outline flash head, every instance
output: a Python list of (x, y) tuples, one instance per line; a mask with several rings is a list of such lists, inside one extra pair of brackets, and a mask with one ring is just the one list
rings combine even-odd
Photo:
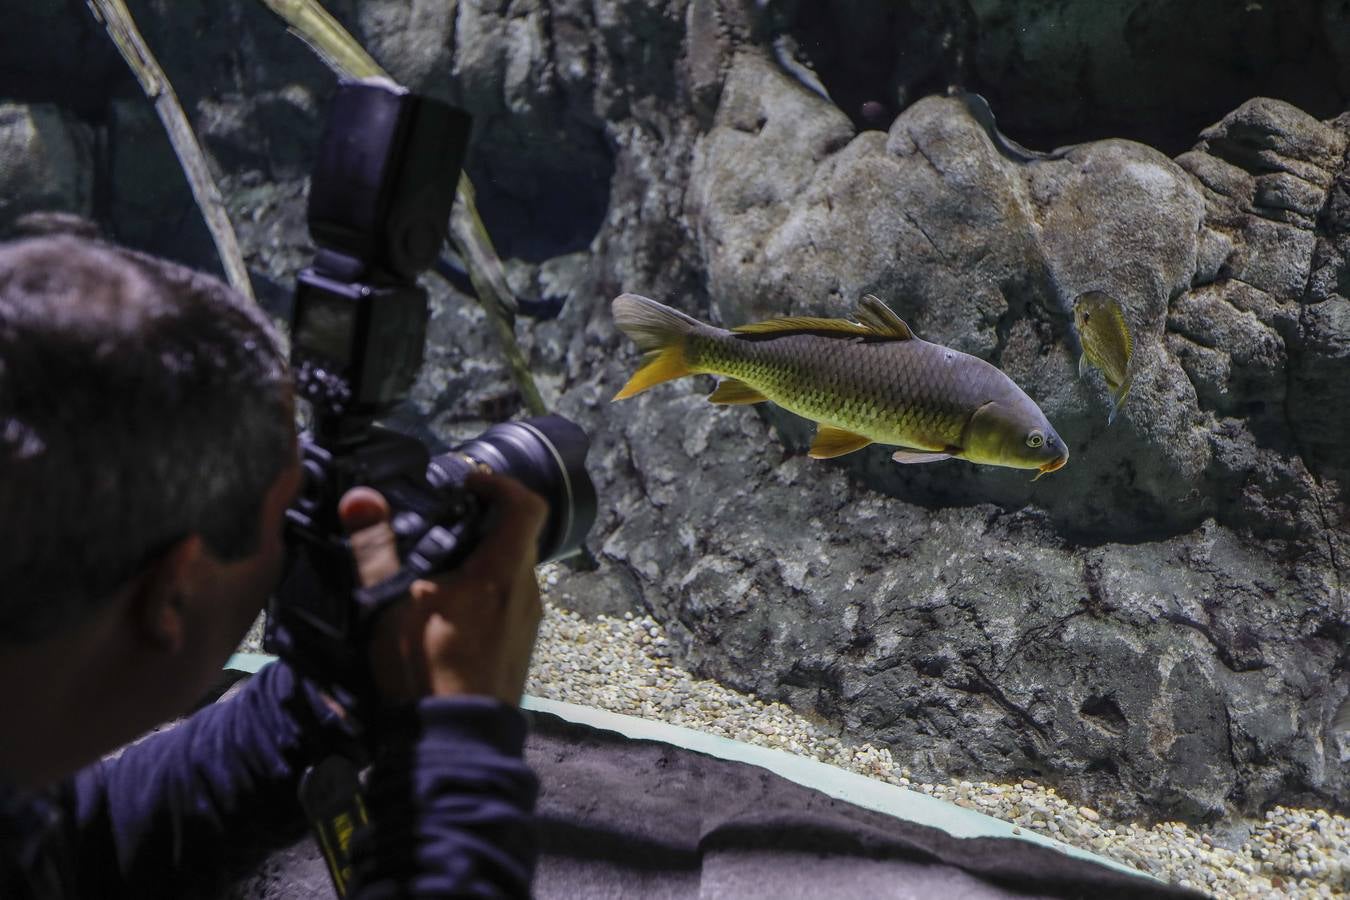
[(365, 277), (368, 270), (400, 280), (410, 280), (432, 265), (444, 242), (470, 131), (469, 115), (432, 98), (414, 94), (384, 79), (342, 81), (332, 101), (311, 181), (308, 208), (309, 230), (322, 251), (315, 267), (347, 281)]
[(310, 232), (320, 249), (312, 266), (299, 273), (292, 317), (292, 365), (298, 395), (310, 402), (320, 429), (333, 441), (359, 435), (366, 424), (407, 396), (421, 364), (428, 316), (427, 294), (416, 284), (417, 275), (434, 264), (444, 242), (470, 132), (469, 115), (433, 99), (420, 96), (382, 79), (341, 82), (331, 103), (310, 186), (308, 217)]

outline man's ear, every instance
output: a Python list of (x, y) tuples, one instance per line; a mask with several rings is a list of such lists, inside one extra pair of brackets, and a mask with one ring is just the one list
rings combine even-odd
[(200, 535), (190, 535), (177, 542), (147, 567), (134, 590), (131, 606), (135, 629), (144, 640), (156, 649), (176, 653), (182, 648), (186, 636), (185, 599), (193, 590), (194, 572), (203, 555), (204, 545)]

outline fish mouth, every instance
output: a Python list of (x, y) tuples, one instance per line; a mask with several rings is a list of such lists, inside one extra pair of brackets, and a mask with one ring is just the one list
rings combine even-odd
[(1067, 463), (1068, 457), (1067, 453), (1038, 467), (1038, 473), (1033, 479), (1033, 481), (1039, 480), (1043, 475), (1057, 471)]

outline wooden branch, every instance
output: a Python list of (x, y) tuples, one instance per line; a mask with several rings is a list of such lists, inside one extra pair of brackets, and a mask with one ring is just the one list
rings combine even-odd
[[(515, 341), (513, 325), (516, 301), (506, 281), (505, 272), (477, 212), (472, 185), (466, 174), (461, 173), (456, 202), (451, 215), (451, 229), (475, 293), (484, 307), (503, 347), (507, 349), (506, 358), (525, 405), (531, 415), (542, 415), (548, 412), (524, 358)], [(504, 312), (502, 298), (510, 300), (510, 312)]]
[(93, 15), (103, 25), (138, 80), (146, 96), (152, 103), (165, 129), (214, 242), (227, 278), (233, 288), (250, 299), (254, 298), (249, 275), (222, 197), (211, 173), (205, 157), (167, 77), (146, 44), (123, 0), (85, 0)]
[(289, 31), (309, 46), (329, 68), (341, 75), (352, 78), (389, 77), (383, 69), (326, 9), (313, 0), (260, 0), (286, 23)]
[[(459, 250), (478, 301), (487, 314), (526, 407), (532, 415), (543, 415), (547, 410), (514, 335), (513, 324), (516, 307), (515, 299), (507, 284), (501, 262), (477, 211), (472, 184), (466, 174), (461, 173), (455, 206), (450, 216), (449, 231)], [(354, 78), (379, 77), (395, 83), (350, 34), (315, 0), (259, 0), (288, 24), (288, 29), (305, 43), (338, 75)]]

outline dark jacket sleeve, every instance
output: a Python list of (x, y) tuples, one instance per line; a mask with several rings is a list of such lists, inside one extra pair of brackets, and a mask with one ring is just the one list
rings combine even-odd
[(520, 711), (485, 697), (449, 699), (427, 699), (385, 728), (382, 745), (369, 777), (366, 796), (370, 825), (358, 832), (353, 842), (354, 874), (352, 896), (355, 900), (383, 900), (405, 897), (528, 897), (538, 845), (532, 815), (538, 791), (538, 780), (521, 758), (527, 729)]
[(82, 770), (67, 790), (68, 838), (79, 864), (80, 896), (172, 897), (217, 868), (241, 844), (257, 845), (259, 836), (271, 833), (295, 838), (304, 828), (296, 790), (302, 770), (349, 740), (341, 720), (285, 663), (272, 663), (260, 671), (232, 698), (202, 709), (174, 728), (146, 737), (117, 756)]
[[(241, 846), (260, 847), (260, 836), (298, 837), (305, 825), (295, 791), (304, 768), (337, 750), (352, 749), (343, 721), (284, 662), (265, 666), (233, 699), (204, 708), (176, 727), (144, 739), (117, 756), (82, 771), (67, 790), (68, 842), (78, 863), (79, 897), (176, 897), (196, 888)], [(373, 826), (353, 848), (360, 898), (457, 895), (527, 896), (535, 852), (531, 818), (537, 783), (521, 757), (526, 725), (519, 711), (484, 697), (422, 701), (380, 736), (380, 748), (370, 779), (367, 803)]]

